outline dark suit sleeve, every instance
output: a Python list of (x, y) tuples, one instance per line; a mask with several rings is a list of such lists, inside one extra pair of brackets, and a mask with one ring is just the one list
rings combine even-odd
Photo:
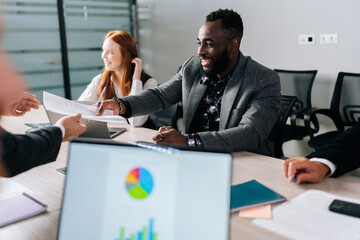
[(2, 152), (2, 158), (5, 165), (10, 176), (13, 176), (37, 166), (56, 160), (62, 140), (62, 133), (59, 127), (48, 127), (39, 129), (24, 135), (15, 135), (8, 132), (3, 132), (1, 136), (3, 145)]
[(326, 144), (319, 150), (307, 156), (307, 158), (314, 158), (312, 157), (324, 158), (334, 163), (338, 167), (332, 176), (337, 177), (342, 175), (359, 167), (360, 167), (360, 125), (348, 129), (342, 134), (330, 142)]

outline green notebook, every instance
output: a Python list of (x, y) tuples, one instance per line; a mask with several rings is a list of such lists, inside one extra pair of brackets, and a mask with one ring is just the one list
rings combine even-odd
[(231, 202), (230, 207), (231, 211), (235, 211), (243, 209), (248, 208), (269, 204), (271, 204), (287, 200), (281, 195), (272, 190), (255, 180), (253, 180), (240, 184), (231, 186)]

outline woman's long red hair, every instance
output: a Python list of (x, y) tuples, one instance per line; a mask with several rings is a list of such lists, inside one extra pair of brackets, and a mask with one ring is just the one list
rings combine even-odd
[[(117, 82), (121, 90), (122, 96), (127, 96), (130, 94), (132, 82), (132, 79), (135, 67), (135, 64), (131, 63), (131, 60), (136, 57), (138, 57), (137, 47), (135, 41), (131, 35), (125, 31), (121, 30), (116, 30), (108, 33), (104, 38), (104, 40), (109, 38), (118, 44), (120, 49), (122, 59), (121, 60), (121, 69), (120, 74), (121, 74), (119, 79), (115, 78), (115, 73), (111, 71), (107, 71), (104, 67), (97, 93), (99, 97), (104, 87), (107, 87), (101, 100), (109, 99), (116, 96), (115, 91), (115, 84), (109, 79), (111, 78)], [(143, 80), (145, 74), (143, 70), (141, 76), (141, 80)]]

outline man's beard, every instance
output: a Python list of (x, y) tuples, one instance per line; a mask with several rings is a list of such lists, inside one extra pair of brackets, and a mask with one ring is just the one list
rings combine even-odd
[(209, 77), (209, 78), (221, 73), (225, 69), (229, 62), (229, 58), (228, 53), (226, 47), (220, 56), (216, 61), (216, 63), (214, 60), (208, 70), (205, 70), (203, 69), (205, 76)]

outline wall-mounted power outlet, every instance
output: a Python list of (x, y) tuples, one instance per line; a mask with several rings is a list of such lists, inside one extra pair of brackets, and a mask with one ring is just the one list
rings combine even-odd
[(331, 33), (329, 34), (320, 34), (320, 44), (337, 44), (338, 40), (338, 34), (336, 33)]
[(299, 37), (298, 41), (300, 45), (301, 44), (315, 44), (315, 35), (313, 34), (300, 34)]

